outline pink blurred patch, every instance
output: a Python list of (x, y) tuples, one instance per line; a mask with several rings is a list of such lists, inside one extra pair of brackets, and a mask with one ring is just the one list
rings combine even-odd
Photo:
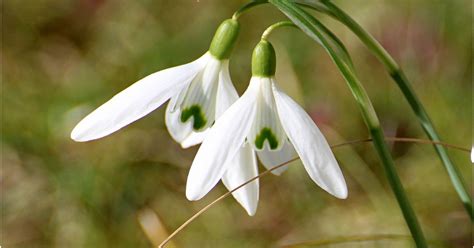
[(333, 111), (327, 106), (321, 105), (316, 107), (312, 106), (308, 112), (309, 116), (313, 119), (316, 124), (321, 126), (326, 125), (331, 125), (333, 122)]
[(409, 60), (419, 67), (419, 69), (425, 72), (433, 70), (438, 67), (440, 57), (443, 49), (441, 35), (437, 29), (428, 23), (415, 17), (408, 17), (404, 18), (396, 17), (397, 21), (389, 20), (392, 18), (387, 18), (385, 23), (380, 23), (381, 31), (380, 36), (377, 38), (381, 43), (394, 58), (399, 61)]

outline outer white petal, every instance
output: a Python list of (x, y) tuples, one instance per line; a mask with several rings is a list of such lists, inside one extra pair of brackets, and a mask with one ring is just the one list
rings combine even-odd
[(118, 130), (136, 120), (141, 118), (160, 106), (166, 101), (182, 89), (185, 85), (191, 81), (194, 77), (204, 66), (210, 55), (207, 53), (196, 61), (183, 65), (163, 70), (152, 74), (138, 81), (116, 95), (83, 119), (72, 131), (71, 136), (73, 140), (82, 142), (100, 138), (110, 134)]
[[(258, 174), (257, 164), (255, 154), (251, 146), (248, 144), (243, 146), (230, 162), (228, 169), (222, 178), (222, 181), (229, 191), (234, 189), (252, 178), (257, 176)], [(250, 216), (254, 215), (257, 208), (259, 197), (259, 181), (257, 179), (232, 193), (234, 197), (244, 208)]]
[[(267, 147), (261, 151), (257, 151), (258, 157), (260, 161), (265, 167), (265, 168), (270, 169), (283, 163), (287, 162), (292, 159), (296, 157), (296, 152), (293, 147), (293, 146), (289, 141), (285, 141), (284, 145), (280, 150), (276, 151), (269, 150)], [(289, 167), (286, 165), (272, 171), (273, 174), (280, 175)]]
[(185, 149), (199, 144), (203, 141), (209, 131), (209, 129), (204, 130), (206, 131), (198, 132), (192, 131), (186, 139), (181, 142), (181, 147)]
[[(244, 145), (229, 163), (228, 168), (222, 179), (225, 186), (230, 190), (234, 189), (250, 179), (258, 175), (258, 169), (255, 154), (250, 145)], [(219, 78), (219, 84), (216, 109), (216, 120), (238, 99), (238, 94), (231, 80), (229, 72), (228, 60), (223, 62)], [(259, 196), (259, 180), (257, 179), (234, 192), (233, 193), (234, 198), (241, 204), (250, 216), (254, 215), (257, 208)]]
[(219, 76), (219, 84), (217, 93), (216, 112), (216, 119), (218, 119), (239, 97), (237, 92), (231, 80), (229, 72), (229, 61), (225, 59), (222, 63), (221, 70)]
[(216, 122), (210, 130), (197, 153), (190, 170), (187, 181), (186, 195), (189, 200), (198, 200), (210, 191), (222, 177), (230, 164), (229, 161), (237, 154), (243, 143), (252, 123), (255, 114), (256, 88), (257, 84), (251, 80), (249, 87), (242, 97), (233, 104)]
[[(190, 85), (192, 81), (186, 85), (174, 96), (173, 96), (168, 104), (167, 109), (167, 111), (171, 112), (175, 112), (181, 106), (183, 102)], [(199, 74), (199, 71), (196, 76), (195, 76), (193, 80), (196, 80)]]
[(325, 138), (308, 114), (294, 101), (287, 95), (279, 90), (274, 84), (273, 89), (278, 112), (283, 127), (288, 137), (292, 143), (296, 151), (300, 157), (305, 168), (312, 180), (322, 188), (328, 192), (339, 198), (347, 198), (347, 187), (343, 176), (336, 160)]

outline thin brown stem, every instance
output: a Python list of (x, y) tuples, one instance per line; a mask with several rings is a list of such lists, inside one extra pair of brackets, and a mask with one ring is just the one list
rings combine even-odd
[[(263, 172), (256, 176), (250, 179), (232, 190), (227, 192), (216, 199), (204, 207), (188, 219), (163, 241), (158, 247), (161, 248), (165, 246), (169, 241), (194, 220), (218, 202), (232, 194), (234, 192), (243, 187), (251, 182), (268, 174), (272, 171), (282, 167), (286, 165), (299, 159), (299, 156), (288, 161), (283, 163)], [(402, 137), (385, 137), (386, 140), (397, 142), (417, 143), (424, 144), (436, 144), (455, 149), (466, 152), (470, 152), (470, 149), (455, 145), (443, 142), (440, 142), (422, 139)], [(373, 140), (370, 138), (366, 139), (362, 139), (345, 142), (339, 144), (331, 145), (332, 149), (342, 147), (347, 145), (351, 145), (361, 143), (371, 142)]]
[(413, 143), (428, 144), (437, 145), (441, 145), (446, 147), (455, 149), (467, 152), (468, 152), (472, 151), (468, 148), (439, 141), (434, 141), (423, 139), (412, 138), (394, 137), (386, 137), (386, 140), (398, 142)]
[[(412, 138), (402, 137), (385, 137), (386, 141), (391, 141), (403, 143), (412, 143), (441, 145), (446, 147), (455, 149), (466, 152), (472, 151), (468, 148), (444, 142), (438, 141), (434, 141), (423, 139)], [(371, 142), (372, 141), (371, 137), (366, 139), (355, 140), (331, 146), (332, 148), (336, 148), (342, 146), (354, 144), (367, 142)]]

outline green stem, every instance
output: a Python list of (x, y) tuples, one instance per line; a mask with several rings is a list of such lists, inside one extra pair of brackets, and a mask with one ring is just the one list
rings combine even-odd
[[(418, 119), (424, 131), (431, 140), (437, 142), (441, 140), (423, 105), (418, 98), (409, 81), (400, 67), (396, 62), (377, 40), (367, 32), (354, 20), (346, 13), (331, 2), (326, 0), (312, 2), (298, 1), (298, 3), (329, 15), (333, 17), (348, 27), (368, 48), (384, 64), (393, 80), (396, 82)], [(451, 161), (445, 148), (437, 144), (433, 145), (444, 166), (456, 191), (472, 221), (474, 221), (474, 218), (471, 198), (465, 186), (463, 179), (458, 170)]]
[(403, 215), (406, 221), (415, 241), (417, 247), (427, 247), (426, 242), (421, 229), (418, 223), (416, 215), (412, 208), (411, 208), (409, 200), (405, 194), (403, 187), (396, 170), (391, 156), (385, 142), (384, 138), (384, 134), (381, 128), (380, 128), (370, 130), (371, 136), (372, 136), (375, 148), (379, 156), (383, 162), (384, 167), (386, 176), (393, 191), (400, 206), (401, 206)]
[(238, 10), (233, 14), (232, 19), (237, 20), (243, 13), (249, 9), (250, 9), (258, 5), (267, 3), (269, 1), (265, 0), (256, 0), (249, 2), (244, 5)]
[(282, 27), (293, 27), (298, 28), (293, 22), (289, 21), (282, 21), (275, 23), (268, 27), (263, 33), (261, 37), (262, 40), (267, 40), (270, 34), (275, 30)]
[[(413, 90), (408, 80), (401, 69), (391, 73), (391, 77), (394, 79), (412, 108), (416, 114), (423, 129), (431, 141), (439, 142), (441, 140), (430, 119), (426, 111)], [(451, 161), (445, 148), (438, 144), (434, 144), (434, 147), (444, 166), (457, 193), (463, 204), (468, 214), (473, 222), (474, 218), (472, 204), (472, 200), (466, 188), (460, 173)]]
[(285, 14), (303, 31), (322, 45), (331, 57), (343, 75), (361, 111), (363, 118), (370, 133), (373, 139), (373, 143), (384, 168), (386, 176), (391, 188), (394, 193), (417, 247), (422, 248), (427, 247), (427, 244), (415, 214), (407, 197), (396, 170), (387, 145), (384, 138), (383, 131), (380, 126), (378, 118), (370, 100), (365, 90), (355, 74), (350, 62), (337, 54), (336, 49), (331, 45), (337, 45), (337, 43), (331, 42), (325, 39), (331, 37), (327, 34), (323, 34), (324, 30), (323, 25), (311, 15), (300, 8), (297, 5), (286, 0), (268, 0)]

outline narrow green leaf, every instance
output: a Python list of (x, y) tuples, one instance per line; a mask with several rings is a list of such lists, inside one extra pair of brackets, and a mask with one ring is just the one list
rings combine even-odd
[[(297, 3), (329, 15), (339, 21), (350, 29), (384, 65), (392, 78), (396, 83), (402, 92), (416, 116), (420, 124), (430, 140), (437, 142), (441, 140), (429, 116), (420, 100), (418, 98), (409, 81), (400, 67), (396, 62), (377, 40), (365, 30), (353, 19), (346, 13), (331, 2), (326, 0), (296, 0)], [(458, 170), (451, 161), (445, 148), (435, 143), (434, 147), (444, 166), (456, 191), (472, 221), (474, 221), (474, 215), (472, 205), (472, 200), (467, 190), (463, 179)]]
[(356, 76), (348, 53), (340, 53), (346, 49), (337, 48), (344, 45), (331, 39), (331, 35), (328, 35), (324, 26), (310, 14), (298, 7), (296, 3), (285, 0), (269, 0), (269, 2), (276, 6), (280, 10), (304, 32), (310, 37), (319, 43), (328, 53), (344, 77), (361, 111), (364, 120), (373, 139), (374, 146), (380, 158), (390, 185), (394, 193), (417, 247), (428, 247), (422, 231), (418, 223), (416, 215), (411, 206), (396, 170), (391, 156), (384, 138), (383, 130), (380, 127), (377, 115), (365, 90)]

